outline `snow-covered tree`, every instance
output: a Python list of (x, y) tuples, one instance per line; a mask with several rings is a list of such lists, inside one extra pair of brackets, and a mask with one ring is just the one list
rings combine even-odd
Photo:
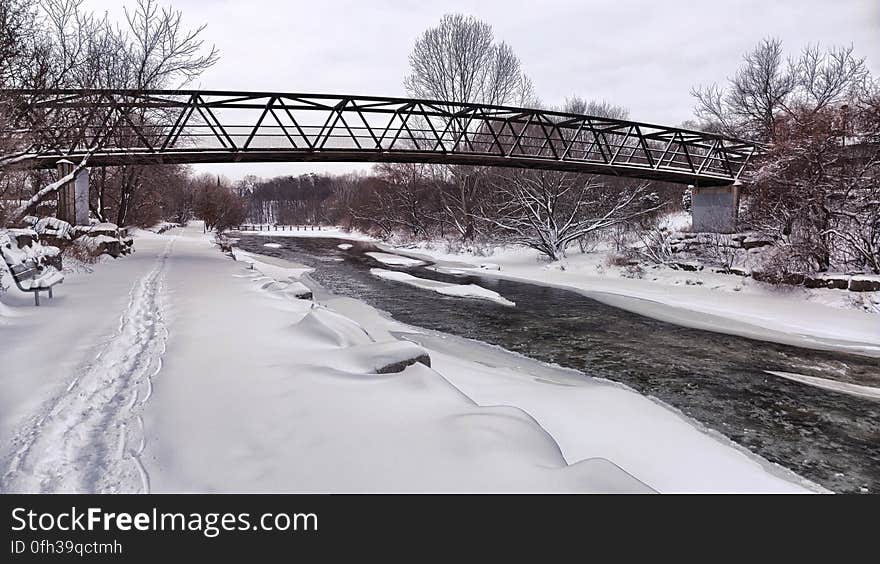
[(496, 202), (494, 209), (482, 209), (479, 218), (501, 231), (511, 241), (537, 250), (554, 261), (563, 259), (569, 245), (593, 232), (631, 221), (660, 208), (662, 204), (646, 182), (619, 182), (597, 176), (547, 171), (497, 171), (491, 176)]
[(726, 87), (712, 86), (695, 90), (697, 116), (705, 122), (705, 128), (765, 143), (763, 152), (754, 160), (753, 175), (745, 179), (743, 212), (740, 217), (746, 225), (778, 240), (780, 248), (775, 254), (775, 264), (798, 271), (824, 271), (832, 269), (867, 269), (877, 272), (876, 230), (877, 141), (872, 136), (871, 116), (877, 102), (877, 86), (873, 84), (864, 60), (855, 56), (852, 47), (823, 49), (809, 45), (797, 57), (785, 59), (780, 40), (765, 40), (745, 57), (744, 63)]

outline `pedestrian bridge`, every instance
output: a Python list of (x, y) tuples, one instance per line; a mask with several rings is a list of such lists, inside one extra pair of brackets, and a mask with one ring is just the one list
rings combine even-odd
[(3, 136), (25, 133), (29, 143), (18, 157), (7, 162), (31, 168), (54, 168), (59, 160), (76, 161), (88, 156), (88, 166), (246, 162), (394, 162), (499, 166), (602, 174), (712, 187), (734, 184), (757, 149), (751, 143), (702, 132), (622, 120), (537, 109), (400, 98), (350, 95), (201, 90), (34, 90), (5, 92), (15, 100), (12, 126)]

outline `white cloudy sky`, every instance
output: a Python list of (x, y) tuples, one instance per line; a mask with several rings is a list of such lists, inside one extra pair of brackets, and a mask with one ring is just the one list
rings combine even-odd
[[(450, 11), (474, 15), (493, 25), (497, 39), (508, 42), (519, 56), (542, 101), (553, 105), (572, 95), (607, 100), (629, 108), (633, 120), (675, 125), (691, 117), (693, 103), (688, 91), (695, 85), (722, 81), (735, 70), (743, 54), (766, 36), (780, 37), (792, 54), (808, 43), (853, 45), (867, 60), (875, 76), (880, 75), (880, 0), (469, 0), (358, 0), (163, 0), (183, 12), (185, 22), (192, 26), (208, 24), (203, 37), (220, 49), (221, 60), (192, 86), (219, 89), (405, 95), (402, 80), (408, 69), (408, 54), (417, 36)], [(201, 168), (236, 178), (251, 173), (266, 176), (321, 170), (337, 171), (361, 168), (365, 165), (273, 164), (257, 165), (206, 165)], [(121, 0), (86, 0), (91, 9), (122, 17)]]

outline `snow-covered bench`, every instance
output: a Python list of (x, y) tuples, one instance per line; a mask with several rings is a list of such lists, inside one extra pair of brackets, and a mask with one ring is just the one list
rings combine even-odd
[(12, 240), (0, 232), (0, 251), (16, 285), (21, 291), (34, 293), (36, 307), (40, 305), (40, 292), (47, 291), (49, 298), (53, 298), (52, 286), (64, 281), (64, 275), (52, 266), (43, 266), (33, 259), (25, 258), (19, 249), (13, 248)]

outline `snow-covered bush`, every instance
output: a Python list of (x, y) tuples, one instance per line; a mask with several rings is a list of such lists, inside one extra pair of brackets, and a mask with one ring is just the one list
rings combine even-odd
[(752, 269), (752, 276), (757, 280), (773, 284), (791, 284), (798, 285), (804, 282), (804, 272), (808, 272), (812, 268), (810, 260), (799, 257), (796, 248), (788, 247), (776, 247), (764, 254), (762, 264)]
[(484, 257), (491, 256), (494, 252), (494, 247), (487, 240), (480, 238), (466, 240), (457, 237), (453, 238), (448, 238), (444, 239), (445, 249), (448, 254), (468, 254), (473, 256)]
[(624, 255), (620, 254), (609, 254), (606, 258), (606, 265), (611, 266), (624, 267), (628, 265), (631, 260)]
[(713, 233), (709, 234), (709, 244), (705, 246), (705, 256), (714, 266), (718, 266), (728, 270), (742, 260), (744, 253), (741, 246), (733, 242), (730, 236), (726, 234)]
[(673, 257), (673, 232), (659, 221), (655, 221), (642, 226), (637, 232), (638, 242), (631, 247), (630, 253), (651, 263), (658, 264), (664, 264), (669, 262)]
[(95, 254), (94, 249), (89, 245), (76, 239), (65, 251), (65, 270), (71, 269), (75, 271), (80, 270), (90, 271), (90, 268), (83, 268), (84, 265), (91, 265), (100, 261), (102, 254)]
[(638, 264), (627, 264), (621, 273), (621, 276), (625, 278), (638, 279), (643, 279), (645, 274), (645, 270)]

